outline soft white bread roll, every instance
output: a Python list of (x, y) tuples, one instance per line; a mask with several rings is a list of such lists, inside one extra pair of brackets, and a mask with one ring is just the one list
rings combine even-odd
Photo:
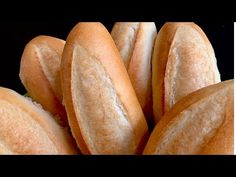
[(175, 104), (171, 110), (164, 115), (153, 131), (147, 144), (144, 151), (144, 154), (233, 154), (234, 146), (234, 87), (233, 89), (234, 82), (233, 80), (229, 80), (203, 88), (188, 95)]
[(64, 128), (59, 125), (48, 112), (44, 111), (39, 105), (13, 91), (12, 90), (0, 87), (0, 154), (76, 154), (77, 152), (76, 145), (73, 139)]
[(161, 29), (156, 38), (152, 62), (152, 78), (153, 100), (153, 109), (155, 121), (158, 122), (166, 111), (167, 111), (179, 100), (190, 93), (206, 86), (217, 83), (221, 81), (213, 48), (203, 31), (194, 23), (177, 23), (173, 22), (171, 23), (166, 23)]
[(62, 58), (61, 66), (63, 98), (68, 116), (69, 123), (74, 137), (82, 153), (89, 154), (131, 154), (140, 153), (144, 147), (145, 139), (148, 133), (147, 124), (140, 105), (134, 91), (124, 64), (112, 38), (106, 28), (100, 23), (95, 23), (89, 22), (87, 23), (78, 23), (71, 31), (67, 39)]
[(63, 40), (48, 36), (38, 36), (32, 40), (27, 44), (25, 48), (21, 59), (20, 72), (20, 78), (22, 82), (29, 94), (32, 99), (36, 101), (42, 105), (44, 109), (45, 109), (55, 116), (59, 122), (63, 125), (68, 125), (65, 109), (62, 103), (62, 95), (60, 79), (60, 69), (61, 57), (65, 43), (65, 41)]
[(146, 118), (149, 119), (152, 117), (152, 100), (151, 77), (151, 61), (154, 43), (157, 33), (156, 27), (154, 22), (116, 22), (112, 30), (111, 35), (121, 55), (129, 75), (131, 81), (133, 86)]

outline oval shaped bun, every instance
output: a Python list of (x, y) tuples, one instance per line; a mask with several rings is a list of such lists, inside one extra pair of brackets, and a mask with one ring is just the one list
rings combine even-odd
[(106, 28), (100, 23), (91, 23), (80, 23), (75, 26), (68, 36), (63, 54), (61, 66), (62, 76), (62, 84), (63, 96), (71, 129), (79, 147), (83, 153), (90, 154), (134, 154), (140, 152), (144, 145), (144, 140), (148, 132), (146, 121), (125, 67), (115, 44)]
[(0, 129), (0, 154), (74, 154), (78, 153), (76, 147), (72, 138), (64, 128), (60, 127), (58, 123), (45, 111), (37, 104), (13, 91), (12, 90), (0, 87), (0, 120), (1, 124)]
[(118, 49), (121, 54), (123, 60), (128, 72), (131, 81), (135, 91), (140, 104), (146, 117), (148, 122), (151, 122), (152, 114), (152, 100), (151, 77), (151, 60), (153, 51), (154, 43), (157, 33), (156, 27), (154, 22), (116, 22), (112, 30), (111, 34)]
[(32, 40), (27, 44), (25, 48), (21, 59), (20, 72), (20, 78), (31, 98), (41, 104), (43, 107), (45, 109), (55, 116), (61, 124), (65, 126), (68, 124), (65, 109), (62, 103), (62, 95), (60, 79), (60, 69), (61, 57), (65, 43), (65, 41), (63, 40), (48, 36), (38, 36)]
[(156, 39), (152, 62), (152, 78), (153, 100), (153, 111), (156, 124), (166, 112), (179, 100), (190, 93), (206, 86), (220, 82), (220, 75), (218, 70), (214, 51), (209, 41), (203, 31), (194, 23), (177, 23), (171, 22), (164, 25), (159, 32)]
[(190, 94), (182, 99), (177, 103), (173, 107), (169, 112), (167, 112), (156, 126), (152, 133), (144, 150), (144, 154), (233, 154), (234, 148), (234, 87), (233, 89), (234, 80), (229, 80), (203, 88)]

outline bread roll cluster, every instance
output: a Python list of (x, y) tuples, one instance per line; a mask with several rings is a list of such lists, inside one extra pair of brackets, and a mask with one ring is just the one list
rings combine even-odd
[(23, 52), (20, 65), (20, 80), (25, 87), (29, 96), (23, 96), (10, 89), (0, 87), (0, 154), (95, 154), (99, 155), (150, 154), (233, 154), (234, 111), (233, 86), (233, 80), (221, 81), (213, 48), (209, 40), (200, 27), (193, 23), (183, 23), (171, 22), (164, 24), (161, 29), (157, 29), (154, 22), (117, 22), (110, 33), (101, 23), (93, 22), (80, 22), (70, 32), (65, 41), (51, 36), (37, 36), (28, 43)]

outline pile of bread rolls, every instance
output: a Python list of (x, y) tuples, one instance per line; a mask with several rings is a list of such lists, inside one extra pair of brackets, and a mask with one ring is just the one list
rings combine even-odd
[(213, 48), (204, 32), (195, 23), (179, 23), (175, 22), (167, 23), (158, 31), (154, 22), (123, 22), (115, 23), (111, 33), (100, 23), (90, 22), (80, 22), (70, 32), (66, 41), (48, 36), (39, 36), (31, 40), (26, 46), (22, 55), (20, 67), (20, 78), (27, 91), (27, 96), (23, 96), (10, 89), (0, 87), (0, 154), (139, 154), (233, 154), (234, 111), (233, 86), (233, 80), (221, 81)]

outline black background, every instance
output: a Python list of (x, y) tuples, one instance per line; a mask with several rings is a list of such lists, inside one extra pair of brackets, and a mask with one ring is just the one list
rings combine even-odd
[[(3, 20), (1, 21), (0, 32), (1, 36), (0, 49), (0, 86), (10, 88), (22, 94), (26, 92), (23, 86), (20, 81), (19, 76), (19, 69), (21, 56), (25, 46), (31, 39), (39, 35), (48, 35), (60, 38), (66, 40), (67, 35), (70, 31), (80, 20), (79, 18), (65, 18), (60, 20), (52, 18), (38, 18), (36, 19), (31, 19), (25, 20), (20, 19), (14, 20), (15, 19)], [(216, 56), (219, 70), (221, 74), (221, 80), (233, 79), (234, 75), (234, 33), (233, 22), (225, 21), (211, 21), (203, 20), (195, 18), (194, 22), (201, 27), (208, 37), (215, 51)], [(115, 21), (101, 21), (107, 28), (110, 32)], [(157, 29), (158, 31), (167, 20), (160, 18), (160, 20), (155, 22)]]

